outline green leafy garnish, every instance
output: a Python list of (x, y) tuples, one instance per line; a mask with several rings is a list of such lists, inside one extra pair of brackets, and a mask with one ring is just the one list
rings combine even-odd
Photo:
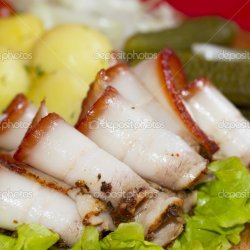
[(3, 250), (34, 250), (32, 249), (41, 250), (46, 250), (55, 244), (59, 239), (59, 235), (53, 232), (52, 232), (43, 226), (35, 224), (24, 224), (18, 227), (17, 228), (17, 233), (18, 237), (16, 238), (8, 236), (2, 235), (0, 235), (0, 249)]
[(71, 249), (74, 250), (163, 250), (161, 247), (149, 242), (144, 240), (144, 232), (143, 228), (140, 224), (136, 223), (124, 223), (119, 225), (119, 227), (113, 232), (100, 241), (99, 240), (99, 235), (97, 229), (93, 227), (87, 227), (84, 232), (82, 237), (78, 243)]
[(96, 228), (92, 226), (88, 226), (84, 231), (82, 236), (80, 240), (72, 247), (72, 250), (101, 250), (99, 240), (99, 233)]
[(198, 192), (198, 203), (194, 211), (194, 216), (190, 217), (186, 216), (186, 227), (185, 231), (175, 243), (171, 250), (225, 250), (230, 249), (232, 245), (237, 245), (240, 241), (240, 234), (244, 229), (244, 224), (250, 221), (250, 175), (248, 170), (240, 160), (239, 158), (233, 157), (228, 159), (214, 162), (208, 166), (215, 176), (216, 179), (199, 187)]

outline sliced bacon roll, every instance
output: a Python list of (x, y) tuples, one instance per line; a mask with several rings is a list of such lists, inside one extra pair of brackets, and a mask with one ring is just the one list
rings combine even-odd
[(107, 207), (104, 203), (88, 194), (85, 194), (83, 189), (76, 187), (72, 187), (64, 182), (57, 179), (27, 165), (23, 163), (19, 162), (15, 160), (9, 155), (5, 154), (0, 154), (0, 163), (7, 166), (11, 167), (16, 170), (19, 170), (20, 174), (45, 186), (69, 196), (74, 201), (79, 214), (84, 225), (91, 225), (96, 226), (100, 232), (105, 230), (106, 231), (114, 230), (114, 225), (111, 217), (107, 211)]
[(101, 231), (111, 231), (115, 229), (115, 226), (106, 206), (103, 202), (98, 199), (95, 198), (91, 195), (87, 193), (86, 194), (84, 189), (78, 188), (72, 188), (72, 187), (68, 190), (67, 194), (75, 201), (76, 205), (76, 206), (81, 217), (84, 225), (90, 225), (97, 226), (100, 232)]
[(36, 109), (27, 99), (23, 94), (18, 94), (13, 100), (7, 108), (0, 117), (0, 149), (7, 151), (11, 151), (16, 150), (18, 146), (21, 142), (30, 124), (36, 113)]
[(196, 142), (182, 123), (177, 119), (175, 115), (166, 111), (162, 106), (155, 98), (140, 82), (135, 76), (129, 68), (124, 64), (117, 64), (107, 70), (101, 70), (97, 75), (96, 80), (92, 83), (89, 91), (86, 98), (84, 100), (82, 106), (82, 111), (76, 126), (77, 127), (79, 122), (85, 117), (88, 111), (92, 106), (99, 98), (103, 93), (107, 86), (111, 86), (118, 90), (121, 95), (126, 99), (132, 103), (134, 107), (138, 107), (144, 110), (150, 114), (154, 119), (157, 123), (161, 123), (166, 129), (182, 137), (186, 142), (197, 150), (199, 149), (198, 143)]
[(215, 159), (220, 159), (232, 156), (238, 156), (248, 165), (250, 165), (250, 125), (249, 121), (245, 119), (235, 106), (220, 93), (206, 78), (196, 80), (192, 83), (183, 91), (188, 107), (192, 113), (193, 117), (199, 126), (218, 144), (220, 148), (214, 156)]
[[(90, 225), (98, 226), (99, 231), (106, 230), (113, 230), (114, 226), (110, 215), (106, 211), (107, 209), (104, 203), (88, 194), (85, 194), (83, 189), (76, 187), (72, 187), (68, 185), (67, 186), (64, 182), (60, 182), (56, 179), (39, 171), (37, 174), (35, 169), (31, 169), (26, 166), (23, 166), (29, 169), (29, 171), (35, 175), (40, 176), (47, 180), (49, 179), (51, 183), (59, 183), (60, 186), (64, 186), (67, 191), (65, 194), (69, 195), (75, 202), (79, 213), (85, 225)], [(30, 124), (31, 128), (37, 125), (42, 118), (49, 114), (48, 113), (45, 101), (43, 100), (38, 110), (34, 115), (32, 122)], [(12, 161), (16, 164), (21, 164), (15, 161), (10, 157), (6, 155), (5, 158), (8, 157), (8, 162)], [(3, 158), (3, 156), (0, 156), (0, 159)]]
[[(53, 113), (41, 119), (39, 123), (28, 131), (23, 141), (15, 154), (15, 159), (26, 163), (73, 186), (85, 188), (91, 192), (95, 196), (101, 196), (99, 198), (108, 202), (115, 207), (121, 212), (128, 206), (131, 213), (137, 205), (145, 199), (150, 191), (148, 184), (133, 172), (127, 166), (96, 146), (93, 142), (69, 125), (60, 117)], [(127, 204), (126, 197), (116, 197), (110, 192), (123, 193), (133, 195), (134, 204)]]
[(87, 136), (105, 150), (113, 155), (120, 160), (124, 162), (142, 177), (165, 187), (176, 190), (180, 190), (191, 187), (206, 170), (207, 161), (203, 158), (178, 136), (164, 129), (158, 125), (150, 115), (139, 108), (136, 108), (119, 94), (118, 91), (111, 87), (108, 87), (103, 95), (98, 100), (83, 119), (78, 124), (77, 129)]
[[(170, 217), (176, 220), (176, 228), (182, 228), (183, 224), (180, 213), (183, 203), (181, 199), (176, 197), (170, 197), (165, 201), (167, 197), (160, 196), (158, 191), (152, 188), (126, 165), (96, 146), (92, 141), (72, 127), (56, 114), (49, 114), (30, 128), (15, 155), (15, 159), (26, 163), (47, 174), (64, 181), (71, 186), (80, 188), (94, 197), (100, 199), (106, 203), (116, 224), (122, 221), (137, 221), (137, 216), (139, 212), (145, 218), (145, 222), (141, 221), (144, 226), (146, 235), (160, 232), (167, 227), (170, 216), (166, 219), (164, 216), (168, 214), (175, 208), (177, 212)], [(161, 209), (151, 209), (153, 198), (155, 202)], [(165, 236), (162, 242), (169, 243), (172, 239)], [(139, 209), (144, 206), (143, 212)]]
[(0, 227), (7, 230), (15, 230), (16, 227), (24, 223), (38, 223), (58, 233), (65, 242), (70, 245), (74, 244), (81, 236), (84, 227), (80, 216), (72, 199), (65, 195), (65, 188), (51, 183), (31, 173), (26, 169), (13, 163), (0, 159), (0, 191), (1, 195), (0, 204), (1, 215), (0, 220)]
[(212, 158), (212, 155), (219, 149), (217, 144), (203, 132), (203, 131), (193, 119), (188, 109), (185, 104), (180, 92), (186, 85), (186, 81), (184, 75), (182, 71), (182, 66), (179, 60), (172, 50), (168, 49), (164, 49), (155, 59), (151, 59), (143, 61), (133, 68), (133, 71), (138, 78), (149, 92), (153, 94), (155, 98), (159, 101), (164, 108), (175, 117), (175, 119), (184, 125), (186, 129), (201, 146), (203, 147), (204, 151), (209, 158)]

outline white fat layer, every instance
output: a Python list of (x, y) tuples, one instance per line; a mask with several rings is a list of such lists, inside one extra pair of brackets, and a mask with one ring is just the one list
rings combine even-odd
[(78, 189), (80, 188), (74, 188), (70, 190), (69, 189), (68, 195), (76, 202), (78, 211), (79, 211), (80, 216), (84, 219), (89, 213), (99, 213), (103, 210), (105, 206), (103, 206), (102, 202), (99, 201), (99, 202), (89, 194), (84, 194)]
[(237, 156), (241, 158), (246, 164), (250, 164), (250, 124), (240, 113), (216, 88), (211, 85), (206, 85), (186, 102), (191, 110), (193, 116), (196, 121), (202, 129), (204, 131), (219, 145), (220, 149), (214, 156), (215, 159), (221, 159), (227, 157), (233, 156)]
[[(149, 185), (137, 175), (126, 165), (107, 153), (101, 149), (88, 138), (66, 123), (62, 120), (54, 123), (54, 125), (29, 152), (28, 156), (25, 162), (30, 165), (46, 173), (64, 181), (74, 187), (78, 181), (82, 181), (88, 186), (89, 190), (93, 197), (98, 198), (107, 202), (111, 202), (113, 206), (117, 206), (122, 198), (124, 198), (124, 194), (137, 188), (144, 188), (148, 189)], [(101, 187), (107, 184), (112, 188), (111, 193), (102, 191)], [(97, 177), (101, 175), (101, 179)]]
[(15, 230), (17, 226), (26, 223), (38, 223), (58, 233), (67, 243), (71, 245), (79, 239), (83, 230), (81, 219), (74, 203), (69, 197), (51, 189), (46, 188), (35, 182), (9, 170), (1, 166), (0, 171), (0, 191), (1, 195), (0, 204), (1, 215), (0, 222), (0, 227), (9, 230)]
[(154, 234), (154, 238), (152, 241), (152, 242), (161, 246), (165, 246), (172, 242), (183, 230), (183, 224), (181, 223), (177, 223), (173, 221), (174, 222), (169, 222), (166, 226), (161, 229), (156, 233)]
[(132, 69), (133, 72), (140, 81), (140, 82), (154, 97), (160, 104), (164, 110), (168, 115), (169, 118), (167, 120), (169, 126), (169, 130), (175, 133), (177, 129), (179, 135), (190, 145), (194, 145), (194, 140), (192, 136), (180, 119), (170, 103), (167, 98), (162, 88), (161, 80), (157, 71), (156, 59), (149, 59), (145, 60), (134, 67)]
[(101, 201), (92, 197), (93, 196), (89, 194), (85, 194), (78, 188), (73, 188), (68, 191), (68, 195), (75, 201), (77, 209), (82, 219), (83, 219), (86, 224), (90, 224), (99, 227), (100, 231), (105, 230), (111, 230), (115, 228), (111, 217), (109, 213), (106, 212), (106, 208), (105, 204)]
[[(142, 188), (146, 188), (148, 192), (157, 196), (158, 192), (150, 187), (146, 182), (137, 175), (127, 166), (115, 158), (99, 148), (91, 141), (76, 130), (62, 121), (58, 121), (54, 127), (42, 138), (34, 148), (30, 150), (26, 162), (34, 167), (66, 182), (73, 187), (77, 181), (83, 181), (82, 183), (86, 184), (89, 189), (89, 194), (104, 201), (111, 202), (114, 207), (118, 206), (122, 198), (132, 190)], [(137, 218), (147, 229), (159, 218), (164, 210), (178, 198), (171, 198), (166, 201), (159, 197), (152, 202), (151, 199), (145, 200), (144, 206), (147, 211), (141, 211)], [(110, 215), (104, 212), (100, 214), (100, 217), (94, 217), (90, 218), (90, 222), (94, 224), (99, 224), (98, 226), (102, 228), (114, 228)], [(91, 199), (89, 206), (81, 207), (82, 203), (78, 203), (78, 211), (85, 214), (93, 208), (95, 201), (91, 196), (85, 196), (86, 200)], [(102, 192), (101, 187), (103, 182), (111, 184), (112, 192), (109, 194)], [(159, 209), (150, 210), (150, 204), (159, 205)], [(76, 199), (75, 194), (73, 194), (73, 198)], [(104, 224), (100, 224), (102, 219)], [(145, 220), (142, 219), (144, 216)]]
[(36, 113), (36, 109), (33, 105), (29, 105), (22, 116), (21, 116), (19, 120), (15, 121), (14, 123), (10, 122), (6, 122), (6, 124), (2, 124), (1, 126), (7, 126), (8, 129), (4, 132), (5, 133), (0, 134), (0, 148), (4, 150), (9, 151), (16, 150), (19, 145), (24, 137), (24, 136), (28, 129)]
[(105, 111), (95, 121), (95, 129), (90, 129), (87, 134), (89, 138), (102, 148), (120, 160), (124, 162), (134, 170), (138, 174), (142, 177), (165, 187), (178, 190), (186, 187), (195, 180), (206, 167), (206, 161), (198, 154), (184, 141), (178, 136), (162, 128), (149, 114), (138, 108), (131, 108), (131, 104), (121, 97), (117, 97), (114, 101), (109, 101), (109, 105)]
[(47, 182), (55, 184), (55, 185), (60, 187), (64, 189), (65, 190), (70, 190), (71, 188), (71, 186), (62, 181), (57, 179), (38, 170), (34, 168), (28, 166), (28, 165), (24, 167), (26, 168), (25, 169), (30, 173), (36, 176), (39, 176), (40, 177)]
[(46, 174), (36, 169), (29, 167), (27, 167), (28, 172), (40, 177), (50, 183), (52, 183), (67, 190), (67, 194), (70, 198), (74, 200), (77, 209), (82, 220), (85, 224), (97, 226), (99, 231), (110, 230), (114, 229), (114, 227), (111, 216), (110, 214), (106, 212), (106, 207), (104, 203), (97, 199), (96, 199), (89, 194), (84, 194), (80, 188), (73, 188), (69, 185), (64, 182)]
[[(159, 192), (158, 194), (147, 202), (144, 203), (137, 212), (136, 216), (135, 217), (135, 221), (144, 225), (145, 235), (147, 235), (150, 228), (152, 226), (157, 222), (163, 222), (164, 224), (164, 220), (162, 218), (164, 214), (166, 217), (166, 212), (167, 212), (170, 206), (176, 203), (180, 203), (181, 205), (181, 201), (179, 198), (175, 197), (171, 197), (163, 192)], [(159, 223), (159, 228), (161, 225), (161, 223)]]
[(7, 115), (3, 113), (3, 114), (0, 115), (0, 122), (1, 122), (5, 119)]
[[(163, 91), (162, 88), (159, 76), (157, 71), (156, 64), (156, 59), (150, 59), (142, 62), (137, 65), (133, 68), (132, 69), (134, 73), (149, 92), (153, 94), (153, 95), (161, 104), (167, 112), (173, 115), (173, 116), (177, 116), (174, 112)], [(176, 118), (179, 123), (179, 119), (176, 117)]]
[(163, 107), (155, 98), (153, 94), (151, 94), (149, 90), (143, 86), (143, 84), (137, 79), (133, 73), (128, 70), (124, 70), (121, 74), (115, 76), (113, 80), (111, 81), (111, 85), (117, 89), (121, 95), (129, 101), (135, 106), (143, 109), (149, 113), (156, 121), (161, 123), (165, 128), (177, 134), (182, 134), (183, 128), (180, 123), (176, 118), (171, 112), (167, 112)]

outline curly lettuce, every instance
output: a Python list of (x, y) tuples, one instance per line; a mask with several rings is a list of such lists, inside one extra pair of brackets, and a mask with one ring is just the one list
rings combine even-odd
[(88, 226), (84, 231), (81, 238), (72, 248), (72, 250), (83, 250), (81, 249), (88, 250), (101, 250), (100, 246), (99, 237), (99, 233), (96, 228), (92, 226)]
[(144, 240), (144, 231), (142, 225), (135, 223), (124, 223), (120, 224), (116, 230), (108, 235), (106, 237), (99, 241), (99, 234), (96, 228), (90, 226), (86, 228), (80, 241), (73, 246), (72, 250), (164, 250), (160, 247), (150, 242)]
[(244, 224), (250, 221), (250, 176), (249, 171), (237, 156), (228, 159), (214, 162), (209, 165), (209, 168), (216, 178), (212, 181), (202, 185), (198, 189), (198, 203), (194, 211), (194, 215), (190, 217), (186, 216), (186, 228), (184, 232), (171, 249), (176, 250), (225, 250), (229, 249), (240, 242), (240, 234), (244, 229)]
[(0, 249), (3, 250), (34, 250), (32, 249), (41, 250), (46, 250), (48, 249), (56, 243), (59, 239), (59, 235), (49, 230), (43, 226), (35, 224), (24, 224), (18, 227), (17, 228), (17, 233), (18, 237), (16, 238), (8, 236), (2, 235), (0, 235)]
[[(198, 202), (193, 216), (186, 215), (186, 224), (185, 231), (175, 242), (170, 250), (227, 250), (240, 242), (240, 234), (244, 229), (244, 224), (250, 221), (250, 176), (249, 171), (240, 160), (239, 158), (233, 157), (228, 159), (214, 162), (209, 165), (209, 170), (214, 174), (215, 179), (198, 187)], [(86, 227), (81, 238), (71, 249), (74, 250), (162, 250), (161, 247), (144, 240), (144, 231), (142, 225), (135, 223), (123, 223), (113, 232), (102, 239), (99, 238), (99, 234), (96, 228), (91, 226)], [(54, 233), (42, 226), (34, 224), (23, 224), (17, 228), (17, 238), (13, 237), (0, 235), (0, 250), (47, 250), (57, 242), (59, 238), (58, 234)]]
[[(135, 223), (125, 223), (120, 225), (115, 231), (111, 233), (101, 240), (99, 238), (99, 232), (95, 227), (91, 226), (86, 227), (83, 233), (81, 238), (70, 250), (163, 250), (161, 247), (149, 242), (144, 240), (144, 231), (142, 225)], [(0, 250), (46, 250), (51, 248), (59, 239), (59, 235), (49, 230), (43, 226), (35, 224), (23, 224), (17, 228), (17, 238), (9, 236), (4, 235), (0, 235)]]

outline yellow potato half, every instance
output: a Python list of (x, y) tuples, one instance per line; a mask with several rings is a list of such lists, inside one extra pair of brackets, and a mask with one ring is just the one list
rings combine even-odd
[(82, 101), (86, 94), (88, 90), (88, 84), (84, 82), (80, 76), (66, 70), (59, 70), (57, 72), (37, 78), (29, 92), (28, 97), (38, 106), (43, 99), (46, 98), (46, 103), (49, 111), (58, 113), (60, 115), (70, 123), (73, 124), (77, 121), (80, 112), (81, 106)]
[(28, 74), (22, 61), (18, 60), (17, 57), (16, 52), (10, 50), (6, 48), (1, 46), (0, 49), (0, 112), (2, 112), (13, 98), (14, 98), (16, 94), (21, 93), (26, 93), (28, 90), (29, 86), (29, 82), (30, 82)]
[(30, 52), (33, 47), (35, 43), (40, 37), (44, 31), (44, 28), (41, 20), (37, 17), (31, 15), (25, 14), (18, 15), (12, 16), (0, 19), (0, 45), (4, 45), (13, 50), (17, 51), (26, 52)]
[(66, 69), (71, 72), (79, 74), (86, 82), (90, 82), (94, 80), (97, 72), (101, 69), (107, 67), (107, 60), (105, 60), (105, 54), (110, 52), (112, 48), (108, 39), (101, 33), (97, 31), (81, 25), (69, 24), (71, 25), (61, 25), (47, 32), (38, 42), (35, 47), (33, 52), (32, 67), (35, 77), (41, 73), (48, 74), (52, 73), (60, 69)]

